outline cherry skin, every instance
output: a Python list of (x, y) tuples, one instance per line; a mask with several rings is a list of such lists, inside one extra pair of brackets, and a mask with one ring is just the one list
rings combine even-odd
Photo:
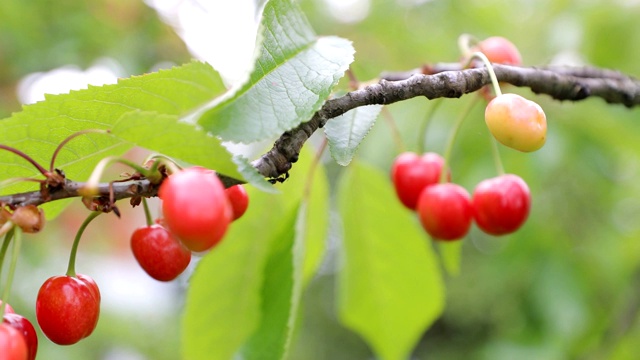
[(36, 331), (34, 327), (29, 320), (22, 316), (14, 313), (5, 313), (4, 317), (3, 322), (9, 325), (20, 332), (23, 336), (25, 340), (27, 345), (28, 355), (27, 360), (34, 360), (36, 357), (38, 345), (38, 341)]
[(241, 217), (246, 211), (248, 207), (249, 201), (248, 195), (246, 191), (242, 185), (235, 185), (226, 189), (225, 192), (227, 196), (232, 207), (233, 212), (233, 216), (232, 221), (234, 221)]
[[(4, 313), (6, 314), (11, 313), (15, 313), (14, 309), (8, 304), (7, 303), (5, 309)], [(1, 299), (0, 302), (0, 308), (5, 306), (4, 302)]]
[(531, 198), (529, 189), (525, 181), (516, 175), (510, 174), (504, 175), (482, 181), (475, 188), (472, 201), (474, 210), (474, 218), (479, 228), (486, 233), (497, 236), (515, 232), (524, 223), (528, 216), (531, 204)]
[(199, 167), (191, 167), (175, 173), (168, 177), (161, 185), (158, 193), (163, 202), (162, 206), (165, 223), (171, 233), (178, 237), (185, 246), (192, 251), (199, 252), (210, 249), (221, 241), (231, 220), (233, 211), (225, 194), (224, 187), (213, 171)]
[(469, 232), (473, 217), (473, 211), (469, 193), (462, 187), (456, 184), (448, 183), (441, 183), (425, 188), (421, 194), (418, 201), (417, 210), (421, 222), (426, 231), (436, 240), (442, 240), (447, 241), (459, 239), (465, 236)]
[(162, 225), (155, 224), (153, 225), (139, 228), (134, 231), (131, 238), (131, 248), (135, 258), (143, 269), (153, 278), (160, 281), (170, 281), (174, 279), (184, 271), (190, 263), (191, 257), (191, 252), (183, 245), (166, 229)]
[(404, 206), (412, 210), (416, 209), (419, 196), (425, 187), (436, 184), (439, 182), (444, 163), (444, 159), (438, 154), (431, 152), (426, 153), (421, 156), (411, 152), (405, 152), (396, 157), (392, 166), (391, 177), (398, 197)]
[(0, 360), (25, 360), (29, 359), (27, 343), (25, 338), (21, 332), (13, 327), (9, 324), (4, 322), (0, 324)]
[(523, 152), (531, 152), (539, 149), (545, 144), (547, 127), (546, 118), (545, 114), (541, 107), (535, 102), (528, 100), (517, 94), (503, 94), (490, 101), (485, 110), (485, 121), (489, 130), (496, 139), (504, 145)]
[(55, 276), (46, 280), (39, 290), (36, 301), (36, 317), (42, 331), (52, 342), (61, 345), (71, 345), (90, 335), (97, 325), (100, 307), (100, 294), (97, 286), (91, 278), (85, 275), (78, 274), (77, 277), (67, 276)]
[(495, 37), (490, 37), (478, 43), (473, 49), (475, 51), (480, 51), (488, 58), (490, 62), (494, 63), (519, 66), (522, 64), (521, 56), (516, 46), (504, 37), (494, 36)]

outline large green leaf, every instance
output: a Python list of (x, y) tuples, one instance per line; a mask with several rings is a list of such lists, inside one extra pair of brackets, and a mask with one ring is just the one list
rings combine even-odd
[(332, 119), (326, 123), (324, 130), (328, 140), (331, 154), (334, 160), (340, 165), (345, 166), (349, 164), (355, 154), (358, 147), (373, 126), (378, 115), (382, 109), (382, 105), (371, 105), (353, 109), (342, 115)]
[[(225, 89), (217, 73), (209, 65), (198, 62), (193, 62), (180, 67), (120, 80), (117, 84), (95, 87), (60, 95), (47, 95), (45, 101), (26, 106), (23, 110), (0, 122), (0, 143), (18, 148), (46, 167), (56, 146), (64, 139), (75, 132), (86, 129), (110, 129), (127, 113), (134, 111), (149, 111), (176, 117), (185, 116), (222, 93)], [(79, 181), (85, 180), (100, 159), (109, 155), (121, 155), (133, 146), (132, 142), (115, 136), (90, 134), (75, 139), (68, 143), (59, 154), (55, 165), (66, 172), (68, 178)], [(24, 160), (6, 151), (1, 151), (0, 156), (1, 165), (0, 180), (17, 177), (37, 177), (39, 173)], [(32, 184), (22, 184), (1, 189), (5, 194), (34, 188)], [(173, 151), (185, 155), (183, 147), (174, 148), (158, 146), (171, 156)], [(139, 133), (137, 137), (154, 136), (161, 128), (155, 127), (152, 133)], [(46, 215), (51, 216), (58, 212), (62, 206), (54, 206)], [(161, 145), (160, 142), (147, 142), (150, 150), (158, 150), (149, 145)], [(144, 138), (136, 141), (145, 142)]]
[(349, 41), (335, 37), (316, 37), (304, 15), (291, 0), (272, 0), (265, 5), (260, 31), (257, 63), (246, 84), (227, 94), (223, 100), (211, 109), (205, 112), (198, 121), (203, 127), (226, 140), (248, 143), (278, 135), (309, 119), (322, 105), (353, 59), (354, 49)]
[(344, 267), (339, 276), (339, 313), (341, 321), (364, 338), (381, 359), (405, 359), (429, 325), (441, 314), (444, 304), (444, 290), (438, 263), (427, 238), (411, 212), (403, 208), (397, 200), (388, 177), (375, 169), (367, 167), (359, 163), (353, 163), (346, 171), (341, 181), (339, 189), (339, 209), (344, 223), (343, 256)]

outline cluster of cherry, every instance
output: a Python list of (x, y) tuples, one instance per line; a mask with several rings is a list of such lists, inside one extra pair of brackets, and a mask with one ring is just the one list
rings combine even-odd
[[(454, 240), (463, 238), (468, 232), (474, 219), (480, 230), (492, 235), (502, 235), (514, 232), (524, 223), (529, 214), (531, 203), (530, 191), (526, 183), (518, 175), (506, 174), (480, 182), (476, 187), (472, 196), (460, 185), (450, 183), (450, 173), (442, 175), (445, 159), (435, 153), (417, 154), (408, 152), (398, 156), (392, 166), (391, 176), (399, 199), (408, 208), (417, 212), (424, 228), (435, 240)], [(471, 58), (480, 58), (489, 69), (491, 75), (496, 96), (490, 100), (485, 110), (485, 123), (495, 139), (504, 145), (523, 152), (529, 152), (537, 150), (543, 146), (546, 140), (546, 116), (539, 105), (516, 94), (502, 94), (490, 63), (521, 65), (521, 57), (516, 47), (509, 41), (501, 37), (492, 37), (479, 42), (467, 50), (466, 42), (462, 41), (465, 58), (463, 62), (471, 63)]]
[[(171, 281), (183, 272), (191, 261), (191, 253), (209, 250), (221, 241), (230, 223), (243, 215), (247, 209), (249, 200), (243, 185), (235, 185), (226, 190), (214, 171), (198, 167), (192, 167), (172, 173), (161, 183), (158, 193), (162, 201), (163, 218), (135, 230), (131, 238), (132, 252), (143, 269), (152, 277), (160, 281)], [(39, 290), (36, 301), (36, 319), (43, 333), (53, 342), (60, 345), (71, 345), (90, 335), (94, 331), (99, 318), (101, 295), (96, 282), (89, 276), (75, 273), (74, 266), (77, 241), (85, 226), (99, 213), (94, 211), (81, 227), (72, 251), (69, 270), (66, 275), (56, 276), (47, 279)], [(0, 359), (34, 360), (37, 352), (38, 340), (34, 327), (29, 320), (18, 314), (8, 305), (0, 301), (0, 305), (5, 307), (3, 322), (0, 326)], [(24, 206), (0, 215), (0, 221), (4, 217), (23, 231), (35, 232), (42, 227), (44, 220), (41, 210), (34, 206)], [(151, 218), (145, 205), (148, 222)]]

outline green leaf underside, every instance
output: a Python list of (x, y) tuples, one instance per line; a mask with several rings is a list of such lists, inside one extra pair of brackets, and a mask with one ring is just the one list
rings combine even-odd
[(436, 257), (413, 214), (402, 207), (397, 200), (387, 176), (377, 170), (355, 162), (349, 167), (341, 180), (339, 191), (339, 209), (342, 216), (344, 229), (343, 250), (343, 269), (338, 278), (338, 302), (340, 318), (344, 325), (358, 333), (366, 340), (381, 359), (405, 359), (429, 325), (441, 314), (444, 304), (444, 288)]
[(371, 105), (353, 109), (342, 115), (332, 119), (326, 123), (324, 130), (327, 137), (331, 154), (334, 160), (339, 164), (346, 167), (351, 161), (360, 143), (368, 133), (375, 123), (377, 117), (382, 109), (382, 105)]
[(308, 121), (321, 106), (353, 60), (354, 49), (349, 41), (335, 37), (316, 38), (304, 15), (295, 4), (288, 0), (268, 2), (265, 7), (263, 20), (260, 27), (263, 41), (259, 50), (257, 63), (247, 82), (215, 107), (205, 112), (198, 121), (204, 128), (226, 140), (247, 143), (275, 136), (293, 128), (302, 122)]
[[(310, 205), (301, 205), (306, 180), (313, 157), (309, 150), (303, 149), (290, 180), (277, 186), (283, 191), (276, 194), (258, 191), (254, 188), (248, 188), (250, 203), (246, 214), (231, 225), (229, 232), (221, 243), (202, 259), (191, 279), (183, 322), (183, 353), (185, 359), (230, 359), (240, 350), (246, 359), (265, 358), (280, 358), (287, 351), (302, 289), (304, 269), (307, 261), (318, 264), (320, 254), (307, 255), (307, 248), (322, 248), (318, 244), (306, 245), (320, 240), (313, 237), (309, 238), (309, 229), (323, 233), (323, 220), (310, 219), (305, 223), (301, 221)], [(323, 169), (319, 168), (314, 173), (314, 186), (326, 186)], [(328, 211), (327, 198), (321, 200), (313, 199), (315, 211)]]
[[(0, 143), (18, 148), (47, 168), (54, 150), (61, 141), (77, 131), (88, 129), (111, 129), (125, 113), (136, 111), (152, 111), (162, 115), (182, 116), (205, 104), (225, 91), (219, 76), (208, 64), (193, 62), (183, 66), (121, 80), (116, 84), (99, 87), (91, 86), (87, 89), (60, 95), (47, 95), (45, 101), (25, 106), (23, 110), (1, 121)], [(118, 137), (102, 134), (87, 134), (74, 139), (67, 144), (59, 154), (55, 165), (64, 171), (70, 180), (85, 181), (99, 160), (107, 156), (123, 154), (134, 145)], [(6, 151), (0, 151), (0, 180), (18, 177), (38, 177), (38, 172), (24, 160)], [(1, 189), (4, 194), (35, 189), (33, 184), (22, 184)], [(47, 212), (48, 218), (53, 216), (63, 207), (53, 206), (56, 211)]]

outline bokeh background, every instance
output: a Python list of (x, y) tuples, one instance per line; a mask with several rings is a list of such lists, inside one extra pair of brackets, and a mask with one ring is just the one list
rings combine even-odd
[[(640, 346), (640, 111), (591, 99), (576, 103), (558, 102), (523, 89), (507, 88), (539, 102), (546, 111), (549, 124), (548, 145), (532, 155), (501, 148), (505, 169), (526, 179), (532, 191), (533, 206), (530, 219), (517, 234), (500, 238), (489, 237), (474, 229), (464, 242), (460, 275), (446, 277), (448, 303), (444, 314), (424, 336), (412, 357), (418, 359), (637, 359)], [(113, 82), (118, 78), (145, 73), (198, 58), (212, 63), (231, 85), (242, 74), (252, 50), (255, 27), (255, 6), (252, 1), (158, 0), (154, 1), (110, 0), (79, 1), (5, 0), (0, 2), (0, 119), (20, 110), (21, 104), (42, 100), (42, 94)], [(353, 41), (357, 52), (352, 70), (364, 82), (384, 71), (407, 70), (428, 63), (456, 61), (460, 57), (456, 42), (459, 35), (466, 32), (480, 38), (496, 35), (506, 36), (519, 47), (525, 65), (590, 65), (613, 68), (640, 78), (640, 0), (471, 0), (467, 1), (423, 0), (304, 0), (300, 3), (319, 35), (339, 35)], [(90, 274), (99, 284), (104, 298), (100, 323), (92, 336), (71, 347), (58, 347), (40, 335), (39, 359), (179, 359), (180, 312), (188, 275), (168, 284), (152, 281), (137, 265), (129, 250), (129, 237), (134, 228), (145, 223), (141, 211), (122, 205), (123, 220), (110, 214), (100, 217), (85, 232), (77, 265), (79, 272)], [(294, 344), (291, 359), (372, 359), (372, 355), (361, 338), (339, 325), (334, 308), (335, 247), (331, 247), (320, 273), (305, 293), (302, 329)], [(35, 322), (34, 305), (38, 287), (47, 277), (64, 273), (72, 239), (86, 212), (78, 201), (37, 235), (29, 237), (23, 248), (11, 301), (15, 309)], [(441, 152), (452, 123), (471, 96), (442, 101), (425, 135), (417, 132), (433, 104), (424, 99), (415, 99), (388, 107), (407, 147)], [(480, 181), (495, 175), (487, 133), (482, 121), (483, 106), (477, 105), (465, 123), (454, 150), (452, 163), (453, 179), (470, 190)], [(359, 158), (387, 171), (398, 152), (387, 123), (380, 119), (360, 149)], [(326, 164), (332, 183), (340, 174), (341, 169), (326, 158)], [(128, 154), (134, 159), (143, 159), (143, 150)], [(113, 168), (114, 176), (126, 169)]]

